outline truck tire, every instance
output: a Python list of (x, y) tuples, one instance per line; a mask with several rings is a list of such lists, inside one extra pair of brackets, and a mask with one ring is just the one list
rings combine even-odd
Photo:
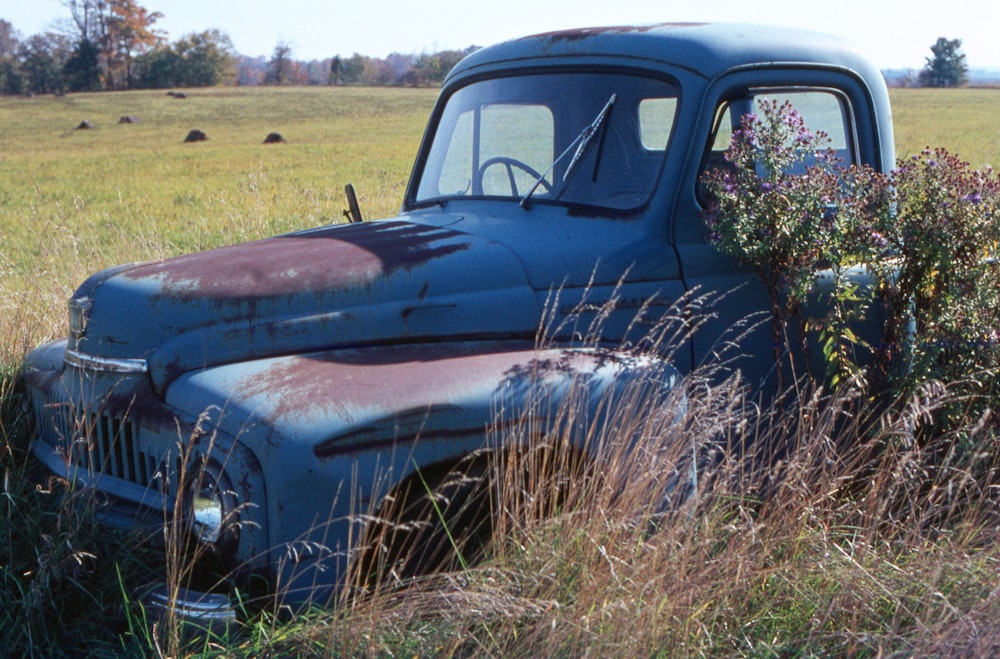
[[(483, 559), (498, 529), (503, 533), (511, 531), (510, 522), (517, 528), (559, 513), (571, 492), (578, 494), (590, 479), (593, 465), (584, 453), (572, 447), (556, 449), (545, 442), (530, 449), (478, 452), (459, 461), (419, 472), (400, 483), (384, 501), (374, 520), (368, 526), (356, 566), (361, 583), (366, 589), (379, 584), (390, 584), (421, 575), (465, 568)], [(501, 525), (500, 510), (509, 518), (506, 525)]]
[(494, 524), (490, 454), (478, 453), (453, 463), (419, 471), (402, 482), (386, 497), (375, 518), (367, 527), (358, 562), (359, 576), (366, 585), (390, 583), (420, 575), (463, 568), (480, 559), (492, 536)]

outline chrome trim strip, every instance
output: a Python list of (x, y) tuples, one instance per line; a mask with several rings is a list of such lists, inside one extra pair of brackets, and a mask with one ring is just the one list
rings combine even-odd
[(148, 365), (145, 359), (135, 358), (104, 358), (91, 355), (75, 350), (66, 349), (64, 360), (67, 365), (90, 370), (120, 373), (147, 373)]

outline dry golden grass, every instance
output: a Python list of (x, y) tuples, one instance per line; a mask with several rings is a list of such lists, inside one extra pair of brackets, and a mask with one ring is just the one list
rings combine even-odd
[[(599, 472), (563, 483), (556, 511), (536, 516), (538, 497), (553, 493), (552, 482), (535, 480), (533, 464), (507, 464), (499, 478), (498, 507), (507, 513), (489, 559), (466, 570), (419, 578), (290, 622), (294, 634), (265, 647), (306, 656), (407, 654), (445, 656), (767, 656), (936, 655), (989, 656), (1000, 642), (992, 623), (1000, 613), (997, 495), (990, 488), (998, 464), (948, 457), (947, 445), (909, 445), (898, 429), (917, 422), (934, 395), (898, 413), (867, 416), (856, 398), (815, 397), (790, 414), (776, 407), (759, 416), (746, 407), (733, 381), (716, 387), (690, 382), (689, 412), (680, 424), (650, 415), (643, 395), (620, 400)], [(696, 488), (686, 491), (693, 455), (700, 467)], [(575, 427), (571, 405), (565, 428)], [(563, 438), (557, 433), (547, 439), (557, 447)], [(627, 442), (623, 427), (639, 433)], [(258, 637), (244, 650), (261, 649)]]

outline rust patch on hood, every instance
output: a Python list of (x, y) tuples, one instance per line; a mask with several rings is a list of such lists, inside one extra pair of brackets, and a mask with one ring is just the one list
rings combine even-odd
[(399, 269), (412, 269), (429, 261), (469, 248), (463, 234), (449, 229), (416, 225), (401, 220), (353, 225), (343, 225), (256, 241), (178, 257), (134, 268), (121, 275), (130, 280), (156, 280), (167, 294), (183, 299), (240, 297), (250, 295), (262, 297), (283, 295), (303, 290), (348, 286), (368, 282)]

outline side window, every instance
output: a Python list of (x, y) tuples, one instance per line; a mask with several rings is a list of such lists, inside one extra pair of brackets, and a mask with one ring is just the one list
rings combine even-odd
[(773, 92), (769, 94), (758, 94), (758, 97), (765, 97), (775, 100), (780, 104), (787, 102), (801, 114), (805, 121), (806, 127), (814, 132), (821, 131), (825, 132), (829, 138), (829, 147), (837, 151), (839, 156), (848, 164), (856, 164), (852, 136), (849, 107), (846, 99), (835, 92), (824, 90), (820, 91), (801, 91)]
[(651, 151), (663, 151), (666, 147), (672, 129), (677, 107), (677, 98), (645, 98), (640, 100), (638, 107), (640, 140), (645, 149)]
[(745, 114), (758, 111), (758, 101), (765, 98), (782, 104), (787, 101), (801, 114), (807, 127), (813, 132), (822, 131), (828, 135), (830, 148), (834, 149), (846, 164), (857, 164), (849, 103), (844, 96), (831, 90), (769, 89), (765, 90), (754, 90), (748, 94), (726, 100), (717, 108), (715, 126), (703, 161), (702, 172), (726, 166), (724, 155), (730, 144), (733, 132), (739, 127), (741, 117)]

